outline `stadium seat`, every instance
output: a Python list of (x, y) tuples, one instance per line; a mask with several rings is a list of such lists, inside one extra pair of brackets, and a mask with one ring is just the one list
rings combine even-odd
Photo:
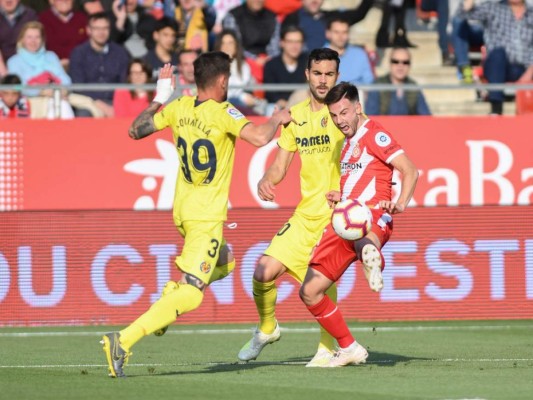
[(516, 96), (515, 100), (516, 104), (516, 115), (531, 114), (533, 113), (533, 89), (526, 90), (520, 90), (516, 91)]

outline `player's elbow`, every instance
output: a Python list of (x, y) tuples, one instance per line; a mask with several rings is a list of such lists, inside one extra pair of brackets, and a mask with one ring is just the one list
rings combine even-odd
[(268, 138), (263, 135), (258, 134), (254, 134), (246, 137), (243, 137), (247, 142), (256, 147), (262, 147), (269, 143), (269, 138)]
[(140, 139), (140, 138), (136, 131), (134, 127), (133, 126), (128, 130), (128, 134), (130, 138), (136, 140)]
[(255, 146), (258, 147), (262, 147), (268, 144), (270, 140), (269, 138), (263, 136), (259, 136), (257, 137), (256, 138), (255, 143), (251, 143)]

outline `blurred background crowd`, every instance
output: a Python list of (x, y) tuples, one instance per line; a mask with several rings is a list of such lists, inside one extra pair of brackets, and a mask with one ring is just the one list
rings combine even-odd
[[(248, 89), (252, 84), (304, 84), (308, 50), (319, 47), (329, 47), (339, 52), (341, 60), (339, 81), (349, 81), (357, 85), (394, 84), (395, 90), (365, 91), (365, 111), (370, 115), (490, 114), (497, 115), (523, 112), (514, 102), (514, 94), (501, 90), (482, 91), (473, 89), (475, 83), (527, 83), (533, 81), (533, 6), (524, 0), (198, 0), (0, 0), (0, 78), (3, 85), (21, 85), (22, 90), (0, 88), (0, 118), (134, 117), (149, 104), (153, 96), (149, 85), (155, 82), (159, 70), (166, 62), (175, 65), (177, 87), (176, 96), (194, 93), (194, 61), (202, 51), (219, 50), (232, 56), (229, 101), (248, 115), (269, 115), (275, 107), (288, 107), (306, 96), (305, 90), (266, 90)], [(412, 89), (417, 83), (460, 84), (462, 89), (448, 92)], [(91, 91), (68, 90), (70, 84), (109, 84), (109, 90)], [(132, 90), (112, 89), (118, 83), (144, 85)], [(45, 88), (48, 84), (61, 85), (66, 89), (59, 91)]]

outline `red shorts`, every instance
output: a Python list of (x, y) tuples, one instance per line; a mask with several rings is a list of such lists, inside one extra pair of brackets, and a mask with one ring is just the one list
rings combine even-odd
[[(338, 281), (350, 264), (358, 259), (354, 246), (354, 241), (345, 240), (335, 233), (330, 223), (327, 227), (322, 237), (313, 252), (309, 266), (319, 271), (332, 281)], [(382, 247), (386, 244), (392, 234), (393, 226), (391, 216), (379, 209), (372, 209), (373, 221), (371, 231), (377, 235)]]

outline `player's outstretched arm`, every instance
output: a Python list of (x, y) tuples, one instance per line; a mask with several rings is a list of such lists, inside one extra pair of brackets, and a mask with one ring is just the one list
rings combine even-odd
[(266, 201), (274, 201), (275, 197), (275, 186), (283, 180), (295, 154), (279, 147), (274, 161), (270, 166), (263, 177), (258, 183), (258, 195), (261, 200)]
[(274, 112), (268, 121), (262, 124), (249, 123), (241, 130), (240, 135), (241, 138), (251, 144), (257, 147), (261, 147), (267, 144), (271, 141), (280, 125), (285, 125), (291, 122), (292, 118), (289, 109), (282, 109)]
[(156, 95), (154, 99), (150, 104), (133, 122), (129, 129), (129, 136), (133, 139), (141, 139), (148, 136), (157, 131), (157, 130), (154, 124), (153, 117), (162, 105), (169, 99), (173, 92), (175, 83), (175, 77), (173, 73), (173, 68), (171, 64), (167, 63), (161, 68), (157, 82)]
[(395, 214), (403, 212), (409, 203), (413, 195), (418, 177), (418, 171), (413, 163), (406, 154), (400, 154), (392, 160), (391, 165), (401, 173), (402, 177), (402, 185), (400, 194), (396, 203), (389, 201), (381, 201), (380, 206), (388, 212), (392, 214)]

